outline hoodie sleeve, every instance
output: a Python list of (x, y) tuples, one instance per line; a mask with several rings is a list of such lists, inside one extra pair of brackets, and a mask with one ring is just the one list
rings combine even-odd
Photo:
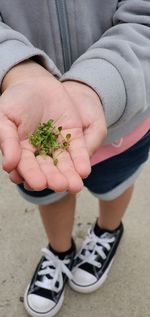
[(33, 46), (24, 35), (16, 31), (15, 31), (2, 22), (0, 22), (0, 86), (3, 79), (3, 78), (10, 69), (17, 64), (21, 62), (30, 58), (33, 58), (55, 76), (59, 78), (61, 74), (51, 59), (41, 50)]
[(150, 0), (123, 0), (118, 2), (118, 6), (114, 15), (112, 27), (104, 33), (102, 37), (81, 56), (75, 61), (69, 71), (62, 76), (61, 81), (74, 80), (82, 82), (93, 88), (99, 96), (102, 102), (108, 127), (113, 126), (122, 126), (137, 114), (141, 113), (149, 107), (150, 93)]

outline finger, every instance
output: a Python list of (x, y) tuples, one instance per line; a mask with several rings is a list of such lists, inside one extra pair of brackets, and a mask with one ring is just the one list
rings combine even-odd
[(91, 168), (90, 159), (87, 147), (84, 139), (82, 130), (80, 129), (73, 129), (75, 130), (71, 131), (71, 139), (69, 148), (69, 152), (75, 168), (80, 177), (83, 178), (87, 177), (90, 173), (91, 172)]
[(42, 171), (41, 170), (39, 165), (34, 155), (34, 153), (27, 149), (22, 149), (22, 153), (20, 161), (17, 169), (19, 173), (24, 180), (28, 185), (28, 186), (34, 190), (39, 191), (44, 189), (47, 188), (47, 183), (46, 178)]
[(25, 181), (23, 184), (25, 189), (29, 191), (34, 191)]
[(47, 180), (48, 188), (49, 188), (57, 192), (63, 192), (68, 190), (68, 182), (66, 178), (58, 169), (54, 164), (54, 163), (51, 157), (47, 156), (37, 156), (37, 160), (39, 164), (41, 169), (45, 176)]
[(0, 120), (0, 148), (2, 152), (3, 156), (3, 169), (8, 172), (9, 172), (16, 168), (20, 159), (21, 155), (21, 149), (16, 125), (5, 117), (4, 115), (1, 115)]
[(17, 171), (18, 170), (13, 170), (15, 171), (12, 171), (9, 175), (10, 180), (17, 185), (18, 184), (24, 184), (24, 188), (27, 190), (32, 191), (32, 188), (25, 182), (24, 181), (24, 180), (19, 174)]
[(17, 171), (18, 170), (14, 170), (10, 172), (9, 177), (12, 182), (16, 184), (20, 184), (24, 182), (24, 179), (21, 177)]
[(80, 176), (75, 169), (69, 153), (67, 151), (63, 151), (58, 157), (58, 161), (57, 166), (58, 168), (63, 174), (66, 178), (68, 182), (68, 191), (74, 193), (76, 193), (82, 190), (83, 186), (83, 184), (82, 180)]

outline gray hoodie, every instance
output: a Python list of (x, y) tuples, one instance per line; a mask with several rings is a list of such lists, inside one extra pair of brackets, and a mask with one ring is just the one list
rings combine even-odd
[(124, 0), (120, 1), (114, 0), (0, 0), (0, 82), (11, 67), (22, 61), (32, 57), (46, 68), (50, 72), (62, 81), (70, 79), (82, 82), (90, 86), (97, 92), (101, 99), (108, 128), (108, 136), (105, 143), (113, 141), (132, 131), (137, 125), (150, 115), (150, 0)]

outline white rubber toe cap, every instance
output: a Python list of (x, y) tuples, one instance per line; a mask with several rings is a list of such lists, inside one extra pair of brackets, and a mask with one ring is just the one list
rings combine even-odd
[(51, 310), (55, 306), (55, 302), (54, 302), (50, 300), (34, 294), (30, 294), (29, 296), (28, 294), (28, 304), (30, 308), (31, 309), (32, 309), (36, 312), (40, 314), (41, 313), (45, 313)]
[(71, 284), (77, 284), (80, 288), (80, 286), (82, 287), (86, 286), (85, 287), (90, 285), (96, 282), (97, 280), (95, 276), (79, 268), (78, 269), (73, 272), (72, 271), (73, 279), (71, 282)]

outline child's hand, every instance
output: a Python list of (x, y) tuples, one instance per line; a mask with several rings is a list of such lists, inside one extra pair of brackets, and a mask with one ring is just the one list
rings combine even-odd
[(68, 93), (74, 104), (76, 109), (79, 113), (81, 119), (83, 131), (83, 135), (85, 140), (88, 153), (91, 158), (92, 155), (102, 143), (107, 133), (107, 129), (103, 110), (102, 105), (98, 96), (93, 89), (92, 89), (88, 86), (82, 83), (73, 81), (64, 81), (63, 85)]
[[(98, 97), (91, 89), (79, 84), (68, 82), (62, 84), (52, 76), (43, 68), (37, 64), (31, 61), (20, 64), (9, 72), (5, 78), (2, 87), (4, 91), (0, 99), (0, 145), (4, 157), (3, 164), (3, 168), (10, 173), (10, 179), (16, 183), (24, 182), (30, 187), (35, 190), (41, 190), (47, 187), (57, 191), (64, 191), (77, 192), (81, 190), (83, 186), (82, 179), (90, 173), (90, 161), (89, 156), (102, 140), (106, 131), (103, 115)], [(28, 135), (34, 131), (40, 122), (45, 122), (50, 118), (55, 119), (55, 126), (63, 126), (63, 134), (71, 133), (71, 143), (69, 148), (69, 152), (62, 152), (59, 156), (58, 165), (54, 166), (52, 159), (49, 157), (34, 156), (34, 149), (28, 141)], [(88, 94), (88, 90), (92, 92), (91, 97), (87, 98)], [(79, 94), (79, 98), (75, 98), (76, 90)]]

